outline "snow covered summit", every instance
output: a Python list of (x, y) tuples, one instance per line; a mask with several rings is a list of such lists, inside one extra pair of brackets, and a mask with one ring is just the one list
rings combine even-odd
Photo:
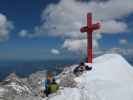
[[(88, 72), (84, 72), (81, 76), (77, 77), (74, 79), (77, 83), (77, 87), (73, 88), (65, 88), (59, 92), (61, 93), (53, 97), (52, 95), (49, 99), (50, 100), (133, 100), (133, 78), (133, 67), (121, 56), (117, 54), (105, 54), (105, 55), (98, 57), (94, 59), (93, 70)], [(75, 67), (74, 65), (73, 67)]]
[(103, 55), (94, 59), (93, 70), (91, 71), (87, 74), (90, 81), (90, 79), (94, 79), (92, 80), (96, 79), (103, 80), (118, 81), (126, 82), (129, 81), (133, 81), (133, 68), (121, 55), (115, 54), (106, 54), (104, 55)]

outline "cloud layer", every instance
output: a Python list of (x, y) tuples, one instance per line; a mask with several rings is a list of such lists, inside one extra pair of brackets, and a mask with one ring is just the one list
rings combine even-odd
[(95, 55), (101, 55), (107, 53), (114, 53), (123, 54), (121, 55), (132, 57), (133, 55), (133, 48), (119, 48), (117, 47), (115, 48), (116, 47), (108, 49), (102, 50), (100, 50), (96, 52), (95, 51)]
[(8, 20), (6, 16), (0, 13), (0, 41), (3, 41), (8, 39), (9, 38), (9, 34), (10, 32), (13, 28), (13, 24)]
[(132, 13), (133, 13), (133, 0), (91, 0), (88, 2), (82, 2), (82, 0), (62, 0), (57, 4), (52, 4), (47, 7), (43, 12), (41, 18), (41, 22), (43, 23), (39, 26), (36, 26), (34, 30), (33, 34), (38, 35), (43, 35), (56, 36), (61, 37), (65, 39), (64, 43), (62, 45), (63, 48), (67, 48), (70, 51), (75, 51), (79, 50), (82, 46), (86, 45), (86, 34), (81, 34), (80, 31), (79, 31), (82, 26), (86, 25), (86, 15), (88, 12), (92, 12), (93, 14), (94, 22), (99, 21), (101, 22), (101, 28), (100, 30), (95, 32), (93, 38), (93, 44), (95, 48), (99, 48), (99, 44), (98, 40), (103, 38), (101, 33), (108, 34), (117, 34), (122, 32), (126, 32), (128, 31), (128, 27), (127, 23), (120, 21), (117, 20), (120, 19)]
[[(128, 29), (127, 24), (123, 22), (117, 21), (115, 20), (121, 18), (133, 12), (133, 5), (132, 7), (133, 1), (129, 0), (110, 0), (106, 2), (82, 2), (78, 2), (74, 0), (61, 0), (59, 4), (55, 5), (50, 5), (47, 9), (43, 11), (42, 18), (43, 22), (44, 21), (46, 22), (41, 26), (39, 30), (41, 30), (39, 33), (43, 32), (43, 30), (47, 30), (48, 35), (57, 36), (66, 37), (66, 39), (63, 45), (63, 47), (64, 47), (71, 51), (77, 50), (81, 48), (81, 45), (86, 45), (86, 42), (82, 43), (82, 41), (86, 41), (85, 39), (85, 35), (82, 35), (79, 31), (80, 27), (86, 24), (86, 16), (85, 14), (90, 11), (91, 12), (92, 12), (94, 17), (94, 21), (99, 20), (103, 21), (102, 22), (102, 26), (99, 32), (98, 33), (94, 33), (94, 47), (99, 47), (98, 44), (98, 39), (101, 39), (101, 34), (97, 35), (99, 33), (114, 34), (122, 32), (126, 32)], [(79, 39), (79, 37), (84, 37), (83, 40)]]
[[(39, 33), (43, 32), (43, 30), (47, 31), (48, 35), (59, 36), (67, 36), (71, 37), (75, 36), (75, 33), (77, 33), (77, 35), (80, 35), (79, 32), (80, 27), (86, 24), (86, 13), (91, 12), (93, 13), (94, 21), (99, 20), (103, 21), (102, 22), (102, 27), (101, 32), (108, 33), (113, 33), (122, 32), (127, 30), (127, 26), (126, 23), (122, 22), (119, 22), (114, 19), (116, 19), (120, 18), (133, 12), (133, 5), (132, 7), (133, 1), (129, 0), (111, 0), (107, 2), (85, 2), (78, 2), (74, 0), (61, 0), (59, 4), (55, 5), (50, 5), (47, 9), (43, 11), (42, 18), (42, 19), (44, 22), (40, 28), (40, 32)], [(72, 34), (69, 34), (70, 33)]]

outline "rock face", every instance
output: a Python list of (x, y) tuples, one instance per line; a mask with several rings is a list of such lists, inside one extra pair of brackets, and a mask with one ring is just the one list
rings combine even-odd
[(27, 86), (28, 84), (31, 88), (31, 92), (32, 90), (33, 95), (38, 95), (38, 94), (42, 87), (41, 81), (44, 80), (45, 80), (46, 76), (46, 71), (38, 71), (38, 72), (31, 74), (27, 79), (27, 84), (28, 82)]
[(39, 97), (38, 96), (41, 86), (41, 81), (45, 79), (46, 73), (46, 71), (38, 71), (38, 72), (31, 74), (29, 77), (25, 78), (19, 78), (15, 73), (11, 73), (4, 81), (0, 82), (0, 100), (35, 100), (33, 99), (38, 100)]
[[(74, 68), (78, 65), (76, 65), (65, 68), (63, 72), (59, 75), (55, 77), (58, 79), (58, 82), (62, 88), (55, 94), (50, 95), (48, 99), (51, 100), (133, 100), (133, 72), (133, 67), (121, 56), (117, 54), (105, 54), (105, 55), (98, 57), (94, 59), (93, 69), (90, 71), (86, 71), (78, 77), (77, 77), (72, 73)], [(39, 91), (38, 90), (39, 87), (41, 87), (40, 81), (45, 79), (46, 73), (45, 71), (41, 71), (31, 75), (30, 77), (23, 79), (21, 79), (14, 74), (14, 73), (9, 76), (6, 80), (1, 83), (0, 84), (0, 100), (47, 100), (47, 98), (42, 98), (37, 95)]]
[(27, 96), (31, 94), (31, 92), (30, 88), (26, 85), (24, 80), (21, 80), (21, 79), (17, 77), (15, 73), (11, 73), (4, 81), (0, 83), (1, 89), (0, 87), (1, 91), (0, 90), (1, 94), (1, 99), (4, 100), (11, 100), (12, 99), (13, 100), (14, 99), (16, 95), (25, 96)]

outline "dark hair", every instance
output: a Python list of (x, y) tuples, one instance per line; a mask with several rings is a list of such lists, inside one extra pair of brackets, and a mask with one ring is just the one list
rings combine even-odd
[(52, 84), (56, 84), (56, 82), (55, 78), (53, 78), (52, 83)]
[(52, 77), (53, 75), (51, 71), (47, 71), (47, 78), (48, 76)]
[(84, 66), (84, 62), (82, 62), (81, 61), (80, 66)]
[(53, 82), (55, 82), (55, 78), (53, 78)]

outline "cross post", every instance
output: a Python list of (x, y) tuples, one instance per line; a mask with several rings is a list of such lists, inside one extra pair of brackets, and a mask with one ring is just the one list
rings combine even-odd
[(92, 13), (88, 13), (87, 16), (87, 26), (82, 27), (80, 30), (82, 33), (85, 32), (87, 32), (87, 62), (91, 64), (93, 63), (93, 46), (92, 43), (93, 45), (92, 41), (93, 35), (92, 34), (94, 30), (96, 30), (100, 29), (100, 23), (93, 24), (92, 21)]

